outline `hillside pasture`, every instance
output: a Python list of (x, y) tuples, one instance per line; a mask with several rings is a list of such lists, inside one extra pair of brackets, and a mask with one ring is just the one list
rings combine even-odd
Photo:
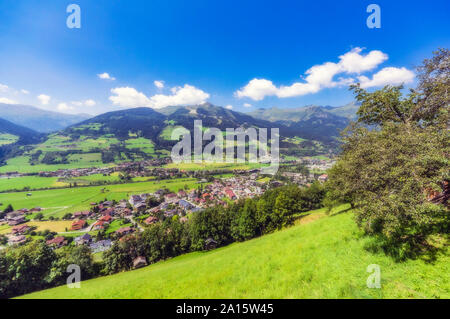
[(19, 137), (15, 135), (4, 133), (0, 133), (0, 146), (5, 145), (16, 143), (19, 139)]
[[(353, 212), (337, 212), (329, 217), (321, 210), (308, 215), (321, 214), (318, 218), (308, 217), (310, 220), (287, 229), (242, 243), (237, 243), (207, 252), (195, 252), (164, 261), (136, 270), (98, 278), (82, 282), (80, 289), (73, 289), (63, 286), (26, 295), (21, 298), (178, 298), (182, 299), (189, 298), (331, 298), (450, 298), (448, 265), (450, 261), (448, 254), (440, 254), (433, 263), (420, 259), (398, 263), (380, 251), (373, 250), (374, 240), (363, 235), (354, 222)], [(367, 287), (368, 272), (367, 267), (373, 264), (379, 265), (381, 272), (381, 289), (372, 289)]]

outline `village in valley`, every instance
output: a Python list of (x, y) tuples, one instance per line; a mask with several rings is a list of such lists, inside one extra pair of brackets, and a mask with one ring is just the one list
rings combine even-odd
[[(110, 248), (115, 241), (123, 240), (130, 234), (143, 231), (146, 227), (169, 218), (177, 218), (181, 222), (186, 222), (190, 215), (209, 207), (220, 205), (226, 206), (235, 201), (262, 195), (267, 189), (289, 183), (308, 186), (314, 181), (325, 182), (328, 175), (313, 172), (324, 171), (333, 165), (333, 161), (327, 160), (308, 159), (295, 162), (285, 163), (286, 167), (295, 164), (301, 163), (310, 170), (306, 173), (283, 171), (274, 177), (261, 174), (259, 169), (237, 170), (218, 170), (206, 171), (182, 170), (175, 168), (164, 168), (160, 166), (169, 163), (168, 159), (119, 164), (115, 167), (70, 169), (51, 172), (39, 172), (38, 177), (57, 177), (62, 178), (87, 176), (95, 174), (107, 175), (119, 172), (128, 179), (135, 177), (150, 177), (159, 180), (175, 179), (184, 177), (197, 178), (194, 187), (185, 186), (175, 192), (163, 187), (153, 192), (132, 194), (119, 200), (109, 200), (105, 197), (104, 201), (90, 202), (86, 209), (69, 213), (60, 218), (45, 217), (45, 208), (41, 207), (26, 208), (21, 206), (5, 213), (0, 220), (0, 227), (8, 227), (9, 232), (1, 234), (0, 247), (20, 245), (38, 238), (44, 239), (46, 244), (56, 249), (68, 245), (87, 245), (93, 253), (100, 253)], [(42, 229), (44, 224), (59, 223), (66, 224), (65, 229), (58, 231), (51, 229)], [(18, 177), (11, 173), (10, 178)], [(26, 196), (33, 196), (32, 191)]]

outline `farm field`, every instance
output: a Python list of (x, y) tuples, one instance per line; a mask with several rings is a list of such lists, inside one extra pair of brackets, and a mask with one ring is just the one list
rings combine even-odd
[(183, 188), (187, 185), (190, 189), (198, 187), (197, 180), (193, 178), (182, 178), (179, 179), (121, 184), (97, 186), (57, 189), (37, 191), (32, 191), (31, 196), (27, 196), (27, 192), (0, 193), (0, 202), (4, 205), (12, 204), (15, 209), (39, 207), (43, 208), (42, 212), (45, 218), (52, 217), (62, 217), (64, 214), (89, 209), (91, 202), (97, 202), (105, 199), (112, 200), (128, 199), (129, 195), (155, 191), (166, 186), (170, 191), (177, 191)]
[[(120, 181), (118, 173), (114, 173), (109, 176), (104, 176), (101, 174), (96, 174), (74, 178), (66, 178), (50, 177), (28, 176), (5, 178), (0, 178), (0, 192), (13, 190), (17, 191), (28, 190), (44, 188), (50, 188), (67, 187), (71, 184), (84, 185), (88, 185), (95, 182), (106, 182), (108, 183)], [(133, 178), (133, 181), (138, 181), (147, 180), (151, 177), (143, 178)]]
[(69, 231), (70, 231), (71, 226), (73, 221), (69, 220), (65, 220), (63, 221), (32, 221), (25, 223), (29, 226), (33, 226), (37, 227), (35, 231), (43, 231), (48, 229), (49, 230), (55, 232), (62, 232)]
[(5, 145), (11, 144), (17, 142), (19, 139), (19, 137), (15, 135), (4, 133), (0, 133), (0, 146)]
[[(90, 280), (81, 283), (81, 289), (71, 289), (63, 286), (26, 295), (20, 298), (442, 298), (450, 298), (448, 265), (450, 261), (448, 254), (438, 255), (436, 261), (429, 263), (422, 259), (410, 260), (398, 263), (381, 252), (372, 252), (367, 249), (373, 245), (373, 239), (362, 235), (355, 224), (352, 212), (338, 211), (328, 217), (323, 210), (318, 210), (307, 216), (295, 226), (278, 232), (242, 243), (237, 243), (211, 251), (192, 253), (161, 262), (136, 270)], [(369, 275), (366, 271), (369, 264), (378, 264), (381, 270), (381, 289), (368, 289), (365, 283)]]
[(177, 168), (183, 170), (189, 171), (190, 170), (194, 171), (201, 170), (248, 170), (258, 168), (265, 166), (265, 164), (255, 163), (210, 163), (171, 163), (164, 166), (164, 168)]
[(4, 225), (0, 225), (0, 235), (9, 233), (11, 229), (11, 226), (10, 226), (6, 224), (2, 224)]
[(149, 139), (141, 138), (136, 138), (132, 139), (125, 140), (125, 144), (128, 149), (138, 149), (148, 154), (154, 154), (155, 152), (154, 145)]
[(29, 187), (30, 189), (52, 187), (57, 187), (58, 183), (57, 180), (59, 179), (56, 177), (50, 177), (28, 176), (24, 176), (22, 177), (0, 178), (0, 191), (4, 191), (13, 189), (18, 190), (22, 190), (26, 187)]
[[(0, 173), (14, 172), (25, 173), (35, 173), (49, 171), (55, 171), (61, 169), (73, 169), (77, 168), (100, 167), (107, 167), (114, 166), (114, 164), (104, 164), (101, 162), (95, 161), (91, 162), (89, 161), (85, 162), (81, 162), (75, 161), (68, 164), (49, 164), (51, 165), (43, 164), (39, 164), (31, 165), (29, 162), (29, 156), (23, 156), (17, 157), (7, 160), (7, 165), (0, 166)], [(78, 153), (74, 155), (79, 155)]]

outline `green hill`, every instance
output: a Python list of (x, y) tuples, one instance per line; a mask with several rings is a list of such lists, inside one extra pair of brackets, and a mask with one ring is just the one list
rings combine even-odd
[(21, 145), (25, 144), (29, 144), (37, 142), (40, 140), (41, 134), (33, 130), (13, 123), (4, 119), (0, 118), (0, 134), (9, 134), (17, 137), (17, 143), (21, 144)]
[[(374, 246), (371, 238), (363, 237), (353, 221), (353, 214), (349, 212), (338, 212), (327, 217), (322, 210), (313, 213), (298, 221), (296, 226), (246, 242), (233, 244), (213, 251), (192, 253), (175, 258), (140, 269), (82, 282), (80, 289), (70, 289), (64, 286), (23, 296), (21, 298), (450, 298), (448, 265), (450, 261), (448, 255), (440, 255), (432, 264), (420, 259), (398, 263), (380, 252), (369, 252), (368, 247)], [(369, 274), (366, 270), (369, 264), (378, 264), (381, 268), (381, 289), (368, 289), (365, 283)]]

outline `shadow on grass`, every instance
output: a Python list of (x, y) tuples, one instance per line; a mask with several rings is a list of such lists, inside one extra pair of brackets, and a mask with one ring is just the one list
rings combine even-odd
[(346, 208), (342, 208), (336, 211), (332, 211), (334, 210), (332, 208), (331, 210), (328, 214), (329, 217), (333, 217), (350, 211), (353, 209), (350, 206)]
[(432, 245), (422, 238), (411, 238), (401, 241), (396, 241), (388, 239), (381, 235), (372, 236), (366, 234), (364, 237), (371, 239), (364, 245), (364, 249), (369, 252), (374, 254), (383, 253), (387, 256), (392, 258), (396, 262), (404, 262), (410, 259), (413, 260), (422, 260), (426, 263), (431, 264), (435, 263), (440, 255), (444, 255), (446, 251), (446, 246), (444, 245), (438, 246)]

